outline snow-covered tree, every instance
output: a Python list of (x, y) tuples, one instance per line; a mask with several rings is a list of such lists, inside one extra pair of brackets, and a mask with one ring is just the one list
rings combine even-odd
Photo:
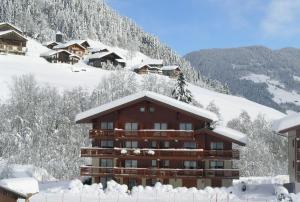
[(192, 95), (190, 91), (187, 87), (187, 85), (183, 73), (180, 73), (177, 79), (177, 84), (176, 82), (175, 88), (172, 93), (172, 95), (174, 98), (183, 102), (190, 103), (192, 100)]

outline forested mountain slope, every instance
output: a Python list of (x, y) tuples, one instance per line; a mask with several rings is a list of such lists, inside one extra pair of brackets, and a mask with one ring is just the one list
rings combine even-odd
[(224, 49), (214, 49), (202, 50), (190, 53), (184, 57), (191, 62), (192, 66), (199, 70), (204, 75), (210, 78), (215, 79), (227, 84), (231, 92), (236, 95), (241, 95), (251, 100), (277, 109), (283, 111), (289, 110), (300, 111), (300, 49), (292, 48), (287, 48), (276, 50), (272, 50), (262, 46), (252, 46), (247, 47)]
[(108, 45), (121, 47), (133, 51), (139, 51), (153, 58), (162, 59), (168, 64), (176, 64), (180, 66), (185, 74), (188, 80), (201, 86), (220, 91), (226, 91), (220, 83), (216, 81), (211, 81), (203, 77), (190, 66), (189, 62), (183, 59), (168, 47), (160, 43), (158, 39), (146, 33), (133, 22), (129, 19), (121, 16), (116, 12), (106, 5), (105, 0), (1, 0), (0, 9), (0, 21), (10, 22), (18, 26), (27, 33), (27, 35), (40, 41), (44, 41), (53, 40), (57, 31), (60, 31), (65, 34), (67, 39), (84, 39), (89, 38), (95, 40), (99, 40), (103, 43)]

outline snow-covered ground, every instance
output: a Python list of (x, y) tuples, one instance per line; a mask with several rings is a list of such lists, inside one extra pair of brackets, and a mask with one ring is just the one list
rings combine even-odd
[[(228, 188), (215, 188), (207, 187), (204, 189), (199, 190), (195, 188), (188, 188), (182, 187), (178, 188), (174, 188), (170, 185), (163, 185), (158, 183), (153, 187), (145, 187), (141, 186), (135, 187), (129, 192), (126, 185), (120, 185), (112, 181), (108, 183), (108, 188), (103, 191), (102, 184), (84, 185), (78, 180), (40, 183), (40, 193), (39, 193), (31, 198), (31, 202), (55, 202), (59, 201), (66, 202), (99, 202), (112, 202), (110, 201), (123, 202), (192, 202), (201, 201), (205, 202), (210, 201), (239, 202), (254, 201), (252, 202), (269, 201), (277, 201), (276, 190), (281, 190), (281, 193), (286, 191), (281, 185), (284, 183), (288, 182), (288, 176), (278, 176), (276, 177), (260, 177), (242, 178), (239, 180), (235, 180), (233, 186)], [(292, 194), (286, 194), (295, 201), (300, 201), (300, 194), (296, 195)], [(244, 183), (246, 186), (246, 192), (241, 190)]]
[[(273, 99), (276, 103), (293, 103), (296, 105), (300, 105), (300, 94), (294, 91), (286, 90), (284, 85), (278, 81), (272, 79), (268, 76), (260, 74), (250, 74), (250, 75), (243, 77), (240, 79), (249, 80), (250, 80), (256, 83), (266, 83), (268, 86), (268, 90), (273, 96), (272, 100)], [(294, 79), (296, 80), (300, 77), (294, 76)]]
[[(76, 65), (60, 64), (52, 64), (39, 57), (40, 53), (47, 51), (47, 49), (39, 43), (31, 39), (28, 41), (28, 52), (26, 56), (6, 55), (0, 55), (0, 99), (5, 100), (9, 93), (9, 85), (13, 76), (19, 76), (25, 74), (33, 74), (38, 82), (50, 85), (56, 87), (61, 91), (81, 86), (86, 89), (91, 91), (98, 85), (102, 78), (109, 75), (111, 71), (104, 70), (88, 66), (82, 62)], [(188, 86), (192, 92), (195, 99), (201, 103), (205, 108), (212, 100), (220, 109), (221, 115), (225, 123), (230, 120), (239, 116), (239, 115), (243, 110), (247, 111), (252, 118), (254, 118), (259, 114), (263, 114), (267, 119), (272, 120), (281, 118), (285, 115), (278, 111), (240, 97), (222, 94), (192, 85)], [(146, 57), (140, 53), (136, 53), (135, 62)], [(138, 79), (142, 79), (142, 76), (138, 75)]]

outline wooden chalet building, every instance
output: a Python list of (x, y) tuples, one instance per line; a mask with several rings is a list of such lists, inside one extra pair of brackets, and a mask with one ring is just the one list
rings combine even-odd
[(105, 65), (109, 63), (110, 63), (114, 66), (119, 66), (123, 68), (126, 66), (126, 63), (123, 57), (116, 53), (111, 51), (105, 52), (107, 51), (102, 51), (104, 52), (98, 52), (89, 56), (88, 61), (88, 65), (96, 67), (101, 68)]
[(53, 63), (60, 63), (75, 64), (79, 62), (80, 58), (80, 57), (65, 50), (51, 50), (41, 54), (40, 56), (46, 59), (48, 62)]
[(49, 41), (51, 42), (47, 42), (43, 44), (45, 46), (50, 49), (52, 49), (56, 46), (60, 44), (59, 43), (55, 41)]
[(0, 23), (0, 53), (9, 53), (21, 55), (25, 55), (26, 51), (26, 46), (27, 40), (25, 36), (23, 36), (22, 31), (14, 26), (8, 23)]
[(181, 71), (182, 70), (178, 67), (180, 66), (174, 65), (170, 66), (163, 66), (162, 69), (162, 74), (166, 76), (168, 76), (172, 78), (174, 78), (178, 77)]
[(60, 44), (59, 44), (53, 47), (53, 50), (65, 50), (80, 57), (81, 58), (87, 53), (87, 49), (83, 46), (79, 44), (76, 42), (71, 41), (66, 43)]
[(283, 135), (287, 137), (288, 139), (288, 164), (289, 182), (291, 183), (285, 184), (285, 185), (287, 189), (291, 192), (295, 193), (299, 193), (300, 191), (300, 113), (296, 113), (298, 114), (290, 115), (279, 120), (273, 122), (273, 130), (279, 134), (279, 135)]
[(139, 64), (141, 65), (137, 65), (132, 68), (134, 72), (138, 73), (139, 74), (147, 74), (149, 73), (149, 69), (151, 68), (149, 65), (145, 64)]
[(232, 148), (233, 143), (245, 146), (246, 142), (246, 135), (234, 130), (219, 126), (212, 128), (212, 123), (218, 120), (217, 116), (211, 112), (153, 92), (140, 92), (83, 112), (76, 116), (76, 123), (87, 123), (92, 124), (92, 129), (88, 132), (92, 143), (91, 147), (81, 148), (81, 157), (90, 157), (93, 165), (82, 166), (80, 170), (81, 176), (91, 176), (93, 182), (100, 182), (105, 185), (107, 181), (112, 179), (122, 184), (126, 184), (130, 187), (137, 185), (153, 185), (158, 181), (164, 184), (171, 184), (175, 187), (181, 186), (202, 188), (206, 186), (218, 187), (231, 185), (233, 179), (239, 179), (239, 170), (233, 168), (232, 160), (239, 160), (239, 151)]

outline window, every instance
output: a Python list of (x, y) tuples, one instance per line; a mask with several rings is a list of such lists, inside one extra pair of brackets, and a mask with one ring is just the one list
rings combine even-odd
[(163, 144), (164, 148), (169, 148), (170, 146), (170, 142), (168, 141), (163, 142), (164, 146)]
[(154, 123), (154, 129), (157, 130), (167, 130), (167, 123)]
[(151, 160), (151, 166), (153, 167), (157, 167), (157, 161), (155, 160)]
[(164, 168), (165, 167), (169, 167), (170, 165), (170, 161), (168, 160), (164, 160), (163, 163)]
[(181, 130), (192, 130), (192, 124), (190, 123), (180, 123), (179, 128)]
[(157, 142), (155, 141), (151, 141), (151, 148), (156, 148), (157, 146)]
[(137, 160), (125, 160), (125, 167), (128, 168), (137, 168)]
[(211, 142), (210, 147), (212, 150), (223, 150), (224, 149), (224, 145), (223, 142)]
[(125, 130), (138, 130), (138, 123), (125, 123)]
[(189, 169), (196, 169), (196, 161), (184, 161), (184, 168)]
[(101, 143), (101, 147), (104, 148), (113, 148), (113, 141), (111, 140), (102, 140)]
[(100, 167), (113, 167), (113, 160), (111, 159), (100, 159)]
[(150, 107), (149, 110), (151, 112), (155, 112), (155, 108), (154, 107)]
[(145, 112), (145, 107), (140, 107), (140, 112)]
[(128, 148), (138, 148), (138, 142), (136, 141), (126, 141), (125, 143), (125, 147)]
[(223, 169), (224, 167), (224, 162), (222, 161), (210, 161), (210, 168), (215, 169)]
[(184, 143), (183, 147), (189, 149), (196, 149), (196, 143), (194, 142), (184, 142)]
[(101, 122), (101, 129), (106, 130), (112, 130), (113, 128), (113, 122)]

